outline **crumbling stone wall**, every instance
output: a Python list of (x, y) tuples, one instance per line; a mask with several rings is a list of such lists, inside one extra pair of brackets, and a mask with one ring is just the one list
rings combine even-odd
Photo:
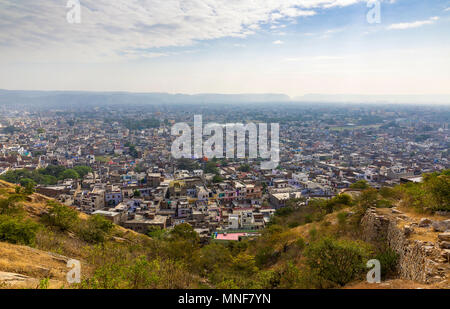
[[(365, 241), (376, 243), (382, 242), (388, 245), (392, 249), (399, 254), (398, 270), (400, 278), (411, 280), (422, 283), (433, 283), (440, 282), (449, 277), (450, 268), (449, 263), (450, 250), (441, 247), (444, 242), (435, 242), (416, 240), (410, 239), (410, 235), (414, 233), (414, 229), (420, 225), (397, 210), (393, 209), (391, 215), (378, 213), (376, 209), (368, 209), (361, 222), (362, 232), (362, 236)], [(403, 220), (406, 224), (402, 227), (399, 226), (399, 222)]]

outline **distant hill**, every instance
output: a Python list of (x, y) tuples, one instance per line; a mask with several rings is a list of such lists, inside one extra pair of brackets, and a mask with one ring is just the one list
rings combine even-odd
[(67, 91), (20, 91), (0, 90), (0, 105), (29, 105), (35, 107), (50, 106), (52, 107), (76, 105), (82, 104), (97, 105), (148, 104), (201, 104), (205, 103), (212, 104), (236, 104), (244, 102), (253, 103), (290, 102), (290, 97), (283, 94), (200, 94), (194, 95), (159, 93), (138, 93), (116, 92), (89, 92)]
[(306, 95), (292, 98), (294, 102), (306, 102), (311, 103), (315, 102), (326, 103), (375, 103), (384, 104), (388, 103), (409, 104), (450, 104), (450, 95), (365, 95), (343, 94), (332, 95), (316, 94), (308, 94)]
[(231, 104), (254, 103), (259, 104), (282, 103), (294, 104), (321, 103), (355, 104), (359, 103), (388, 104), (450, 104), (450, 95), (365, 95), (343, 94), (339, 95), (311, 94), (292, 98), (284, 94), (275, 94), (271, 93), (261, 94), (221, 94), (209, 93), (191, 95), (185, 94), (153, 93), (107, 92), (65, 91), (33, 91), (11, 90), (0, 90), (0, 106), (21, 106), (58, 108), (63, 107), (67, 108), (84, 106), (131, 105), (189, 104)]

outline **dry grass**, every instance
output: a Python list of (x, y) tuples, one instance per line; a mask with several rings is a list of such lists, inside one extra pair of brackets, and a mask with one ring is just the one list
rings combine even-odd
[[(37, 249), (29, 247), (0, 242), (0, 273), (7, 277), (11, 275), (6, 273), (16, 274), (29, 277), (21, 280), (0, 283), (0, 288), (35, 288), (39, 285), (39, 281), (45, 278), (49, 278), (49, 288), (54, 288), (69, 287), (64, 285), (66, 281), (66, 275), (69, 270), (66, 265), (69, 259), (76, 259), (81, 261), (82, 271), (82, 278), (89, 277), (93, 271), (92, 266), (86, 263), (88, 257), (90, 245), (85, 242), (72, 233), (68, 232), (63, 233), (46, 226), (37, 233), (35, 245)], [(27, 216), (35, 221), (39, 221), (43, 213), (47, 212), (49, 208), (46, 201), (54, 200), (40, 194), (34, 193), (26, 198), (26, 200), (20, 203), (23, 207)], [(118, 226), (117, 225), (111, 241), (137, 243), (141, 243), (146, 236), (134, 232)], [(6, 198), (15, 193), (15, 185), (10, 184), (0, 180), (0, 198)], [(90, 217), (83, 213), (79, 213), (80, 220), (86, 220)]]
[[(446, 218), (441, 216), (420, 214), (409, 209), (408, 212), (403, 209), (398, 209), (405, 215), (408, 217), (408, 220), (399, 220), (397, 224), (399, 228), (403, 228), (407, 225), (411, 225), (413, 223), (419, 223), (421, 219), (426, 218), (433, 220), (445, 220)], [(436, 242), (439, 232), (435, 232), (431, 227), (423, 228), (419, 227), (415, 227), (413, 233), (408, 237), (412, 240), (417, 240), (431, 242)], [(393, 217), (398, 217), (402, 214), (393, 214), (391, 209), (377, 209), (377, 212), (386, 216)]]
[(32, 248), (24, 246), (16, 245), (5, 243), (0, 243), (0, 271), (15, 273), (37, 278), (47, 278), (60, 280), (64, 280), (68, 269), (66, 265), (67, 262), (65, 258)]
[(365, 282), (353, 283), (348, 285), (343, 289), (450, 289), (450, 282), (446, 281), (436, 284), (421, 284), (413, 281), (400, 279), (392, 279), (394, 280), (389, 280), (382, 282), (379, 284), (372, 284)]
[(430, 219), (434, 221), (442, 221), (450, 218), (442, 216), (439, 216), (441, 215), (431, 214), (419, 213), (413, 209), (412, 209), (408, 207), (397, 207), (397, 209), (405, 214), (409, 217), (416, 220), (416, 221), (420, 221), (421, 219), (426, 218)]

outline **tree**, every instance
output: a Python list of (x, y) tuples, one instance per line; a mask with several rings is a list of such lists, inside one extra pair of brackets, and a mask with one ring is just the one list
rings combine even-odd
[(204, 173), (219, 174), (219, 171), (215, 163), (211, 161), (206, 163), (204, 169)]
[(135, 146), (134, 145), (130, 145), (129, 149), (129, 153), (132, 157), (136, 159), (137, 158), (139, 157), (138, 151), (137, 151)]
[(195, 232), (194, 228), (190, 225), (186, 223), (181, 223), (183, 224), (176, 225), (175, 227), (170, 233), (171, 238), (177, 240), (184, 240), (195, 243), (199, 242), (199, 236), (197, 232)]
[(59, 179), (64, 180), (69, 179), (73, 179), (75, 180), (80, 178), (80, 176), (76, 171), (72, 169), (67, 169), (69, 170), (66, 170), (60, 174)]
[(360, 204), (364, 208), (366, 208), (377, 207), (378, 203), (379, 197), (378, 191), (376, 189), (370, 188), (371, 189), (367, 189), (362, 192), (359, 198)]
[(196, 170), (201, 168), (199, 164), (194, 160), (186, 158), (181, 158), (176, 161), (176, 163), (177, 169), (182, 170), (186, 170), (191, 171)]
[(221, 183), (224, 179), (219, 175), (215, 175), (213, 178), (213, 183)]
[(34, 193), (35, 192), (35, 188), (36, 182), (35, 184), (32, 180), (31, 182), (28, 182), (25, 186), (24, 191), (23, 191), (25, 195), (30, 195)]
[(423, 186), (430, 198), (433, 204), (432, 209), (437, 210), (450, 211), (450, 170), (446, 170), (439, 174), (439, 173), (428, 174), (424, 175), (424, 181)]
[(70, 229), (74, 227), (78, 222), (78, 213), (74, 210), (64, 205), (51, 201), (49, 201), (48, 204), (51, 207), (48, 214), (43, 216), (42, 219), (44, 222), (52, 226), (58, 227), (60, 230), (65, 231)]
[(250, 169), (250, 165), (246, 164), (242, 165), (237, 169), (241, 172), (250, 172), (251, 168)]
[(35, 181), (29, 178), (22, 178), (19, 182), (22, 187), (26, 187), (29, 186), (33, 188), (37, 185)]
[(213, 243), (205, 246), (200, 250), (198, 255), (196, 264), (198, 267), (200, 272), (207, 274), (216, 271), (226, 269), (230, 266), (232, 260), (232, 256), (229, 250), (225, 246), (218, 244)]
[(360, 180), (355, 183), (351, 185), (350, 184), (350, 188), (355, 189), (362, 189), (362, 190), (370, 188), (370, 187), (366, 180)]
[(91, 168), (87, 166), (77, 166), (72, 169), (77, 172), (81, 179), (82, 178), (83, 178), (88, 174), (92, 172), (92, 168)]
[(86, 221), (81, 221), (78, 225), (78, 230), (77, 232), (81, 237), (84, 240), (91, 243), (103, 243), (106, 237), (111, 231), (114, 227), (114, 224), (100, 215), (89, 216), (89, 219)]
[(141, 192), (138, 190), (134, 190), (133, 195), (134, 197), (139, 198), (141, 196)]
[(50, 165), (44, 169), (40, 170), (40, 173), (44, 175), (48, 175), (53, 176), (57, 178), (59, 178), (61, 174), (65, 171), (65, 168), (62, 166)]

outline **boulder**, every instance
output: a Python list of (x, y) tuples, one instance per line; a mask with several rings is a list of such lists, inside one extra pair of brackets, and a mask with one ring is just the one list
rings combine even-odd
[(429, 227), (433, 222), (433, 221), (427, 218), (422, 218), (419, 223), (419, 227)]
[(443, 241), (439, 243), (440, 247), (440, 248), (445, 249), (450, 249), (450, 241)]
[(414, 230), (411, 226), (407, 225), (405, 225), (404, 228), (404, 235), (407, 237), (411, 235), (414, 231)]
[(434, 231), (444, 232), (448, 230), (450, 230), (450, 220), (446, 220), (444, 221), (436, 221), (432, 223), (432, 224)]
[(450, 232), (444, 232), (446, 233), (442, 233), (438, 235), (438, 238), (439, 240), (444, 242), (445, 241), (450, 241)]
[(442, 252), (441, 256), (448, 262), (450, 259), (450, 249), (444, 249)]

